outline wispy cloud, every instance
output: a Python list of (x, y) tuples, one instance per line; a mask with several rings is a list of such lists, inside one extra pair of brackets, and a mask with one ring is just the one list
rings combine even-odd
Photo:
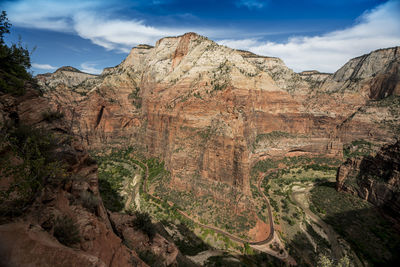
[(44, 64), (32, 63), (32, 67), (35, 68), (43, 70), (54, 70), (58, 68), (49, 64)]
[(310, 69), (317, 69), (321, 71), (332, 72), (336, 70), (347, 61), (352, 58), (376, 49), (400, 45), (400, 1), (393, 0), (381, 5), (370, 11), (364, 13), (353, 26), (345, 29), (331, 32), (323, 35), (310, 37), (308, 36), (299, 36), (290, 38), (287, 42), (283, 43), (271, 42), (264, 42), (254, 39), (231, 39), (218, 41), (220, 43), (235, 48), (248, 50), (261, 55), (276, 56), (282, 58), (288, 66), (292, 68), (296, 71), (300, 71)]
[(75, 22), (74, 28), (78, 35), (84, 38), (89, 39), (94, 43), (109, 49), (119, 49), (125, 52), (129, 51), (132, 46), (141, 43), (153, 43), (160, 38), (167, 35), (177, 35), (186, 32), (182, 29), (164, 28), (157, 28), (145, 25), (144, 21), (132, 20), (108, 19), (101, 18), (93, 13), (87, 12), (81, 12), (73, 17)]
[(100, 74), (102, 71), (102, 69), (96, 68), (97, 64), (93, 63), (85, 62), (80, 65), (80, 69), (83, 73), (84, 72), (92, 74)]
[[(316, 36), (297, 36), (289, 38), (287, 42), (269, 42), (264, 39), (253, 37), (238, 39), (230, 39), (230, 36), (245, 36), (249, 33), (234, 30), (214, 28), (183, 28), (176, 26), (155, 27), (142, 20), (116, 16), (114, 6), (123, 6), (124, 2), (120, 0), (107, 1), (103, 0), (93, 0), (85, 1), (75, 0), (63, 1), (35, 0), (20, 0), (5, 2), (5, 7), (12, 23), (16, 26), (71, 32), (109, 50), (113, 49), (126, 53), (134, 46), (141, 43), (153, 44), (158, 39), (166, 36), (177, 35), (190, 31), (195, 31), (201, 34), (218, 39), (225, 39), (218, 42), (234, 48), (245, 49), (261, 55), (276, 56), (282, 58), (288, 66), (297, 71), (308, 69), (316, 69), (329, 72), (334, 71), (351, 58), (379, 48), (400, 45), (400, 0), (391, 0), (363, 14), (352, 27)], [(263, 8), (269, 0), (238, 0), (237, 4), (251, 8)], [(93, 66), (86, 65), (85, 69), (89, 72), (96, 73), (100, 71)]]
[(17, 26), (29, 28), (33, 28), (75, 33), (81, 37), (90, 40), (94, 43), (107, 49), (116, 49), (125, 52), (129, 51), (134, 46), (141, 43), (152, 43), (165, 36), (182, 34), (189, 31), (194, 30), (176, 27), (154, 27), (146, 24), (144, 21), (136, 19), (125, 19), (115, 18), (112, 13), (111, 1), (115, 6), (116, 2), (124, 3), (120, 0), (110, 1), (101, 0), (95, 1), (93, 0), (85, 1), (74, 0), (66, 1), (32, 0), (6, 1), (5, 8), (12, 23)]
[(236, 3), (236, 4), (238, 7), (242, 7), (242, 6), (246, 7), (250, 9), (260, 9), (264, 7), (267, 3), (269, 1), (265, 0), (238, 0)]

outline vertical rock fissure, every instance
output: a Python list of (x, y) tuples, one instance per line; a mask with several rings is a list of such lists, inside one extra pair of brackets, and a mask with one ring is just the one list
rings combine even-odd
[(101, 121), (103, 115), (104, 109), (106, 107), (102, 106), (98, 114), (96, 122), (95, 128), (97, 128)]

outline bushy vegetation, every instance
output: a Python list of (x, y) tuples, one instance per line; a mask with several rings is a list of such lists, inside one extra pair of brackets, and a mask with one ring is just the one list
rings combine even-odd
[(0, 92), (9, 93), (16, 95), (23, 95), (26, 90), (26, 84), (30, 83), (33, 88), (37, 87), (31, 75), (27, 70), (31, 67), (30, 54), (27, 48), (22, 47), (21, 41), (17, 44), (13, 44), (10, 46), (5, 45), (4, 35), (10, 33), (11, 24), (10, 24), (5, 11), (2, 11), (0, 15)]
[(89, 211), (96, 214), (98, 206), (100, 202), (100, 199), (91, 192), (87, 191), (83, 191), (80, 195), (80, 199), (82, 206), (86, 208)]
[(361, 140), (356, 140), (350, 143), (351, 144), (344, 145), (343, 150), (343, 154), (345, 159), (348, 158), (358, 157), (367, 156), (371, 155), (375, 150), (374, 148), (375, 148), (374, 144), (365, 140), (359, 139)]
[(149, 214), (145, 212), (142, 212), (136, 211), (132, 214), (136, 217), (135, 218), (133, 221), (133, 226), (138, 230), (140, 230), (144, 232), (149, 238), (151, 240), (153, 239), (157, 232), (155, 227), (153, 223), (151, 222), (151, 218)]
[(42, 119), (48, 122), (52, 122), (58, 120), (59, 120), (64, 117), (64, 114), (62, 112), (58, 111), (51, 111), (49, 110), (42, 113)]
[(4, 156), (0, 160), (0, 168), (3, 177), (13, 177), (12, 182), (8, 189), (0, 192), (0, 198), (2, 201), (13, 201), (13, 208), (6, 211), (12, 215), (16, 215), (24, 210), (24, 208), (33, 201), (45, 184), (55, 185), (59, 185), (61, 180), (66, 177), (66, 172), (61, 162), (57, 161), (52, 152), (58, 142), (56, 138), (48, 131), (25, 125), (19, 125), (17, 126), (5, 126), (1, 131), (2, 137), (1, 144), (4, 149)]
[(138, 253), (139, 258), (141, 259), (150, 266), (164, 266), (163, 263), (163, 259), (159, 256), (158, 256), (151, 251), (149, 250), (139, 250)]
[(56, 218), (54, 224), (54, 230), (53, 234), (59, 242), (67, 246), (70, 246), (80, 242), (80, 238), (79, 229), (76, 223), (69, 217), (65, 215), (66, 216), (61, 216)]
[(131, 170), (126, 168), (126, 164), (127, 165), (131, 164), (129, 160), (129, 154), (131, 151), (131, 149), (123, 150), (114, 150), (110, 153), (101, 156), (97, 155), (93, 155), (97, 162), (99, 167), (98, 171), (99, 187), (100, 193), (104, 204), (106, 208), (114, 212), (122, 211), (124, 207), (125, 203), (124, 199), (121, 195), (124, 180), (132, 178), (133, 174)]
[(138, 109), (140, 109), (142, 105), (142, 98), (140, 96), (140, 87), (136, 87), (128, 96), (128, 99), (132, 100), (132, 104)]
[[(193, 256), (196, 255), (201, 252), (209, 249), (210, 247), (205, 243), (190, 230), (186, 225), (181, 223), (182, 224), (177, 225), (177, 227), (179, 231), (179, 237), (175, 240), (174, 238), (174, 242), (182, 253), (185, 255)], [(165, 224), (165, 221), (162, 223)]]

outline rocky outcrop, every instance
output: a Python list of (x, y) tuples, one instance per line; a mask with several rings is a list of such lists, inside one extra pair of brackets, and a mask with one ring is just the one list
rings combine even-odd
[(366, 157), (349, 159), (339, 168), (337, 176), (337, 190), (350, 192), (370, 202), (376, 206), (384, 208), (390, 212), (395, 217), (400, 218), (400, 141), (394, 144), (385, 146), (380, 150), (374, 158), (370, 156)]
[[(41, 83), (42, 89), (46, 90), (52, 90), (59, 86), (64, 86), (70, 88), (78, 87), (81, 83), (83, 85), (80, 87), (88, 87), (96, 82), (97, 75), (90, 74), (79, 71), (79, 70), (69, 66), (65, 66), (58, 69), (52, 74), (49, 73), (45, 74), (40, 74), (36, 76), (37, 80)], [(51, 77), (51, 79), (48, 78)]]
[(110, 218), (115, 228), (118, 233), (125, 241), (129, 245), (136, 251), (141, 251), (141, 253), (145, 253), (149, 251), (158, 257), (155, 264), (158, 266), (174, 266), (178, 265), (177, 258), (179, 251), (175, 244), (167, 240), (159, 234), (155, 233), (154, 237), (150, 237), (145, 233), (135, 228), (134, 221), (136, 216), (132, 216), (124, 214), (112, 213)]
[[(246, 194), (250, 193), (250, 168), (260, 157), (267, 156), (279, 157), (295, 155), (321, 155), (340, 158), (342, 154), (342, 144), (358, 139), (363, 139), (385, 143), (392, 141), (397, 134), (386, 127), (375, 130), (380, 122), (391, 120), (395, 123), (400, 119), (388, 111), (390, 107), (381, 107), (380, 114), (388, 114), (384, 118), (379, 115), (364, 114), (362, 110), (380, 89), (386, 90), (381, 96), (397, 95), (399, 80), (397, 76), (398, 47), (375, 52), (352, 60), (333, 75), (310, 72), (298, 74), (287, 68), (279, 58), (259, 56), (245, 51), (231, 50), (193, 32), (181, 36), (164, 38), (158, 41), (154, 47), (141, 45), (133, 49), (125, 60), (118, 67), (105, 69), (99, 77), (87, 81), (97, 81), (86, 89), (83, 84), (66, 91), (67, 85), (59, 85), (45, 95), (56, 109), (60, 109), (64, 113), (72, 132), (91, 148), (100, 148), (105, 146), (136, 146), (149, 157), (158, 157), (164, 160), (172, 176), (171, 187), (189, 189), (192, 185), (189, 179), (201, 179), (204, 183), (219, 181)], [(284, 133), (272, 142), (262, 138), (276, 132)], [(385, 89), (385, 84), (377, 80), (391, 76), (390, 89)], [(50, 75), (45, 77), (41, 84), (49, 83), (54, 78)]]
[[(47, 99), (39, 96), (38, 92), (29, 90), (23, 97), (16, 97), (0, 94), (0, 113), (3, 120), (2, 138), (0, 144), (1, 165), (0, 170), (0, 188), (2, 192), (0, 207), (0, 266), (148, 266), (139, 257), (136, 251), (140, 251), (142, 247), (151, 246), (155, 255), (172, 263), (179, 251), (174, 244), (157, 235), (153, 242), (140, 243), (137, 236), (146, 237), (140, 230), (129, 229), (129, 225), (124, 227), (124, 233), (134, 231), (128, 241), (135, 242), (133, 247), (127, 247), (125, 234), (119, 236), (120, 232), (114, 232), (113, 225), (109, 218), (108, 212), (104, 207), (99, 192), (96, 162), (91, 159), (80, 142), (70, 135), (69, 124), (61, 117), (48, 117), (52, 111)], [(23, 138), (24, 133), (29, 135), (22, 145), (31, 145), (29, 138), (35, 138), (35, 129), (39, 129), (43, 139), (51, 141), (40, 146), (52, 144), (44, 157), (53, 160), (42, 167), (46, 169), (56, 165), (56, 171), (42, 177), (36, 177), (39, 187), (34, 183), (29, 183), (30, 188), (15, 186), (16, 179), (31, 179), (24, 174), (23, 168), (9, 176), (9, 166), (21, 164), (27, 168), (35, 163), (36, 158), (24, 158), (17, 155), (10, 142), (17, 139), (6, 139), (10, 132), (4, 132), (7, 127), (21, 129), (14, 138)], [(67, 236), (74, 236), (74, 242), (66, 243)], [(29, 194), (35, 185), (32, 197), (26, 199), (24, 194)], [(129, 221), (135, 217), (125, 215)], [(28, 160), (33, 160), (28, 165), (23, 163)], [(11, 192), (8, 197), (3, 198), (7, 192)], [(18, 205), (23, 201), (23, 206)], [(19, 180), (24, 182), (29, 180)], [(18, 213), (19, 208), (22, 212)]]
[(400, 73), (400, 48), (398, 47), (378, 50), (371, 53), (352, 59), (336, 72), (333, 76), (326, 80), (321, 89), (329, 92), (348, 91), (355, 91), (366, 96), (370, 99), (381, 99), (393, 95), (400, 95), (400, 87), (399, 83)]

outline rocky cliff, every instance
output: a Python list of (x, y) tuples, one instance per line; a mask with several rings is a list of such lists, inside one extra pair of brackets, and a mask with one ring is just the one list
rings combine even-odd
[[(40, 83), (53, 107), (64, 114), (69, 129), (91, 149), (114, 146), (135, 146), (149, 157), (158, 157), (164, 160), (172, 178), (170, 187), (186, 191), (194, 188), (194, 181), (200, 181), (209, 192), (215, 189), (214, 182), (221, 182), (235, 191), (250, 195), (250, 168), (260, 158), (299, 155), (318, 155), (342, 158), (342, 145), (361, 139), (381, 144), (393, 142), (398, 133), (399, 118), (397, 109), (391, 104), (399, 94), (399, 47), (380, 50), (352, 60), (332, 75), (313, 72), (296, 73), (291, 70), (278, 58), (259, 56), (248, 52), (231, 49), (194, 33), (188, 33), (181, 36), (164, 38), (158, 41), (154, 47), (143, 45), (133, 48), (127, 58), (118, 66), (104, 70), (100, 76), (81, 79), (85, 74), (75, 72), (68, 83), (60, 72), (71, 72), (67, 70), (58, 70), (53, 74), (40, 76)], [(197, 194), (204, 194), (200, 189)]]
[[(60, 113), (50, 107), (47, 99), (40, 96), (37, 91), (29, 90), (24, 96), (16, 97), (6, 94), (0, 94), (0, 115), (1, 120), (0, 159), (1, 188), (0, 203), (0, 266), (148, 266), (137, 255), (144, 251), (151, 251), (162, 264), (176, 264), (179, 251), (173, 243), (156, 233), (151, 238), (140, 229), (135, 228), (132, 223), (137, 217), (128, 215), (111, 214), (105, 209), (99, 193), (96, 162), (90, 157), (78, 140), (69, 134), (69, 126)], [(128, 242), (134, 246), (127, 246)]]
[(380, 207), (389, 212), (394, 217), (400, 220), (400, 142), (396, 142), (395, 144), (383, 146), (376, 156), (368, 156), (348, 159), (338, 170), (337, 179), (337, 190), (342, 191), (346, 191), (357, 195), (363, 199), (367, 200), (376, 206)]

